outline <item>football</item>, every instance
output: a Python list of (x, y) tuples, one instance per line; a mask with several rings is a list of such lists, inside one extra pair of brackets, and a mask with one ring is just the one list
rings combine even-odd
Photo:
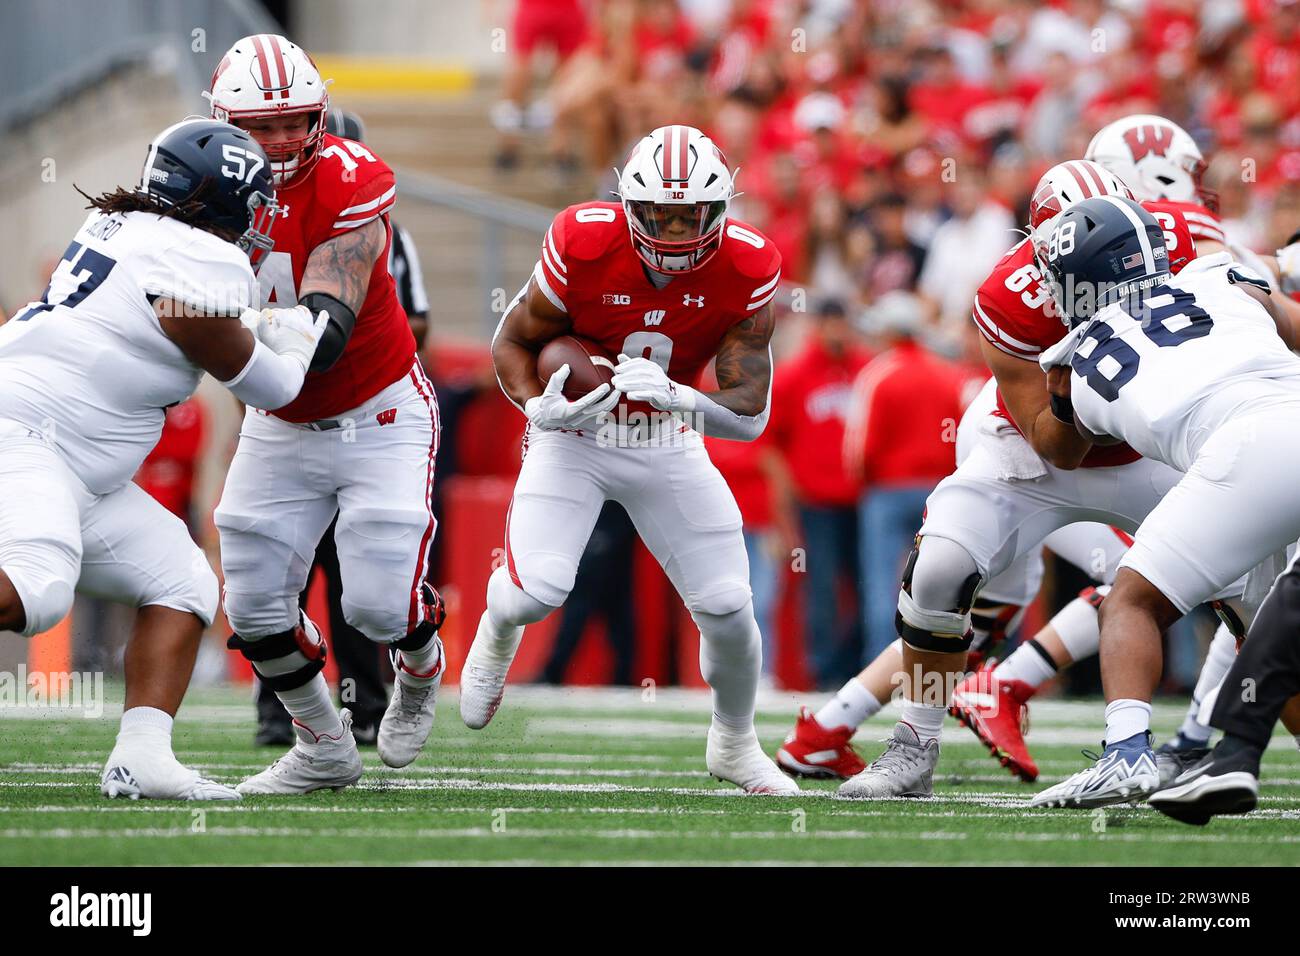
[(563, 335), (547, 343), (538, 356), (538, 375), (543, 386), (562, 365), (568, 364), (571, 370), (563, 391), (565, 398), (571, 401), (581, 398), (600, 385), (611, 381), (617, 359), (591, 340), (571, 335)]

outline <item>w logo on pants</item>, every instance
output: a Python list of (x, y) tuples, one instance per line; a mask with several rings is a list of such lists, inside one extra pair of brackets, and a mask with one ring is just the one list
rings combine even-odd
[(397, 408), (391, 408), (380, 412), (376, 415), (377, 423), (381, 426), (393, 423), (397, 417)]

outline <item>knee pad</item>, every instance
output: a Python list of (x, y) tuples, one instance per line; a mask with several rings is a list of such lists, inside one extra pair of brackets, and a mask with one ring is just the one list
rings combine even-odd
[(524, 626), (541, 620), (551, 613), (558, 605), (550, 605), (536, 599), (516, 585), (505, 568), (499, 566), (490, 576), (487, 591), (487, 609), (495, 624), (503, 629)]
[(688, 608), (693, 615), (697, 613), (713, 616), (722, 616), (748, 609), (748, 613), (752, 616), (752, 594), (749, 584), (745, 581), (736, 579), (718, 582), (705, 591), (691, 595), (691, 599)]
[(983, 580), (982, 574), (970, 554), (954, 541), (926, 535), (918, 542), (907, 562), (899, 595), (896, 625), (900, 636), (906, 644), (918, 650), (945, 653), (955, 653), (968, 650), (973, 640), (970, 611)]
[(693, 609), (691, 616), (705, 640), (714, 643), (736, 644), (743, 643), (758, 639), (758, 631), (751, 601), (746, 601), (741, 607), (735, 610), (719, 613), (713, 613)]
[(8, 564), (2, 569), (9, 578), (17, 594), (25, 615), (25, 624), (21, 634), (25, 637), (33, 637), (51, 629), (69, 613), (74, 599), (74, 586), (60, 577), (53, 577), (46, 573), (32, 574), (14, 564)]
[(545, 552), (532, 552), (521, 559), (517, 556), (512, 568), (506, 568), (506, 574), (515, 588), (527, 594), (538, 603), (556, 607), (563, 604), (574, 585), (577, 569), (577, 560), (567, 555)]
[(970, 615), (972, 634), (971, 650), (987, 653), (1003, 642), (1018, 628), (1026, 609), (1024, 605), (1015, 603), (1007, 603), (978, 596), (972, 604)]
[(239, 651), (251, 664), (261, 680), (273, 691), (288, 691), (304, 686), (323, 670), (327, 655), (326, 645), (316, 627), (305, 614), (300, 612), (300, 622), (295, 628), (258, 638), (244, 638), (237, 634), (231, 636), (226, 644), (229, 649)]

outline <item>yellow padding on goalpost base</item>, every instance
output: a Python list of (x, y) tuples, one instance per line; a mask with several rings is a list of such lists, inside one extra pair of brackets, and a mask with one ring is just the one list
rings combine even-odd
[(464, 91), (473, 87), (474, 75), (470, 69), (460, 66), (394, 58), (328, 55), (314, 57), (322, 78), (335, 81), (328, 86), (331, 94), (450, 93)]

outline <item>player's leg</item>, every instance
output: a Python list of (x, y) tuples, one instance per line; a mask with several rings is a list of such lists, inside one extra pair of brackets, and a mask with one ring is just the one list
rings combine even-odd
[(635, 466), (631, 481), (622, 483), (613, 496), (624, 506), (647, 547), (665, 569), (700, 631), (700, 672), (712, 690), (713, 710), (706, 751), (706, 765), (714, 777), (737, 784), (748, 793), (789, 794), (799, 789), (761, 749), (754, 727), (754, 711), (762, 660), (762, 641), (754, 615), (740, 511), (724, 479), (711, 463), (698, 436), (691, 432), (661, 447), (614, 449), (616, 454)]
[(377, 750), (384, 763), (395, 768), (408, 765), (419, 755), (433, 727), (437, 692), (445, 669), (443, 646), (438, 634), (444, 615), (442, 599), (427, 581), (430, 549), (436, 530), (432, 498), (439, 425), (432, 386), (417, 368), (409, 377), (383, 391), (370, 404), (375, 409), (396, 408), (396, 416), (383, 425), (375, 415), (360, 416), (352, 441), (335, 448), (339, 486), (337, 494), (339, 514), (334, 535), (342, 584), (340, 603), (346, 623), (389, 651), (395, 673), (394, 691), (378, 727)]
[(323, 672), (326, 648), (317, 626), (299, 609), (298, 596), (305, 585), (317, 543), (336, 512), (328, 446), (304, 440), (328, 434), (341, 441), (340, 432), (318, 433), (275, 420), (249, 409), (214, 517), (220, 535), (225, 612), (234, 633), (227, 645), (248, 659), (261, 680), (272, 688), (293, 719), (297, 740), (292, 749), (269, 769), (240, 784), (241, 793), (305, 793), (315, 789), (347, 786), (359, 779), (362, 764), (350, 728), (350, 712), (336, 710)]
[(80, 486), (54, 450), (23, 427), (0, 421), (0, 513), (0, 628), (34, 638), (55, 626), (71, 609), (82, 556), (79, 507), (73, 491)]
[(1105, 749), (1098, 763), (1035, 797), (1035, 804), (1090, 807), (1150, 794), (1159, 783), (1149, 736), (1150, 700), (1162, 668), (1161, 632), (1197, 604), (1220, 593), (1267, 556), (1288, 546), (1300, 528), (1300, 503), (1287, 476), (1300, 464), (1300, 444), (1282, 415), (1258, 415), (1225, 424), (1206, 440), (1190, 470), (1149, 515), (1122, 561), (1114, 585), (1101, 609), (1101, 650), (1103, 685), (1107, 699)]
[(616, 449), (601, 448), (594, 440), (560, 432), (528, 431), (526, 450), (506, 520), (504, 565), (496, 568), (489, 579), (486, 606), (461, 673), (461, 717), (469, 728), (482, 728), (492, 719), (501, 701), (508, 672), (527, 625), (541, 620), (563, 603), (572, 588), (581, 556), (606, 498), (607, 471), (616, 464)]
[(84, 594), (138, 609), (124, 660), (126, 698), (116, 741), (101, 775), (101, 792), (110, 797), (207, 800), (239, 798), (231, 787), (209, 780), (179, 762), (172, 751), (172, 723), (187, 690), (204, 629), (214, 620), (218, 604), (218, 582), (205, 556), (192, 539), (185, 524), (137, 486), (131, 483), (113, 493), (88, 499), (82, 510), (83, 561), (78, 590)]

